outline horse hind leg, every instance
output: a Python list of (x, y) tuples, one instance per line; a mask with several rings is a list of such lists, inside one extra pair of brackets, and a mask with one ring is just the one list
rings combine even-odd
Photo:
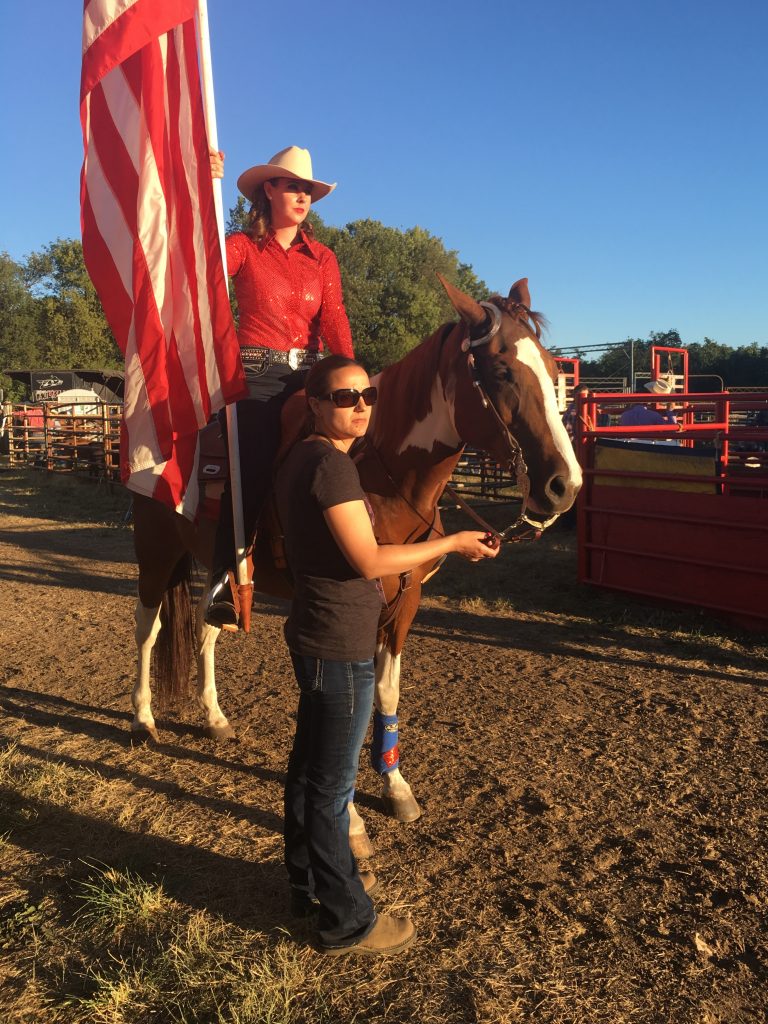
[(207, 737), (219, 741), (237, 739), (236, 733), (219, 707), (215, 678), (215, 644), (222, 630), (205, 622), (204, 618), (205, 606), (205, 598), (198, 603), (196, 618), (197, 656), (197, 701), (205, 717), (204, 731)]
[(400, 654), (394, 655), (384, 642), (376, 647), (376, 671), (374, 728), (371, 758), (374, 769), (382, 775), (384, 800), (391, 815), (400, 822), (413, 822), (421, 816), (422, 811), (409, 786), (399, 770), (399, 744), (397, 710), (399, 699), (400, 665)]
[(151, 707), (150, 671), (152, 651), (161, 627), (160, 607), (147, 607), (142, 604), (141, 600), (137, 600), (135, 612), (135, 636), (137, 648), (137, 671), (136, 680), (132, 693), (132, 703), (134, 715), (131, 725), (131, 734), (138, 739), (150, 738), (156, 742), (160, 742)]

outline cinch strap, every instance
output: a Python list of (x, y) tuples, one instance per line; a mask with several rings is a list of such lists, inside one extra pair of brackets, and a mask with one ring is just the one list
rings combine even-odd
[(385, 774), (399, 767), (398, 720), (398, 715), (382, 715), (378, 710), (374, 711), (373, 734), (371, 749), (371, 763), (374, 770), (381, 774)]

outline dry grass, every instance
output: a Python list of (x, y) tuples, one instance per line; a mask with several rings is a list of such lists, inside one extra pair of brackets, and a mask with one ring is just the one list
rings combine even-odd
[(0, 464), (0, 510), (10, 513), (25, 514), (33, 510), (36, 516), (53, 518), (64, 521), (110, 526), (125, 526), (128, 521), (131, 501), (130, 494), (121, 484), (70, 473), (57, 474), (25, 467), (10, 467)]

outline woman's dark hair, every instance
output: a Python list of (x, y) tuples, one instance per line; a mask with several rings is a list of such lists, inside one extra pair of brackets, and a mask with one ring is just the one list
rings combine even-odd
[[(271, 226), (271, 206), (266, 194), (263, 183), (256, 188), (248, 216), (248, 221), (246, 232), (253, 241), (260, 243), (266, 236)], [(314, 237), (312, 226), (308, 219), (301, 224), (301, 231), (310, 238)], [(270, 183), (274, 185), (278, 179), (270, 179)]]
[(339, 370), (353, 366), (365, 370), (354, 358), (334, 354), (319, 360), (311, 368), (306, 378), (304, 386), (307, 398), (319, 398), (328, 394), (331, 390), (329, 382), (332, 375)]
[[(311, 368), (305, 379), (304, 386), (306, 398), (318, 398), (328, 395), (330, 391), (330, 379), (336, 371), (349, 367), (357, 367), (366, 371), (355, 359), (340, 355), (330, 355), (316, 362)], [(317, 433), (314, 415), (307, 400), (307, 410), (305, 422), (299, 436), (302, 439), (308, 437), (313, 433)]]

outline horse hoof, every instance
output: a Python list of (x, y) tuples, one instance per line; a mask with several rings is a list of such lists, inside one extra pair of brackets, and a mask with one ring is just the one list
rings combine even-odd
[(384, 799), (390, 814), (393, 817), (398, 821), (404, 823), (412, 822), (421, 817), (422, 811), (418, 803), (411, 793), (409, 795), (401, 797), (393, 796), (386, 796)]
[(131, 728), (130, 738), (132, 745), (141, 745), (151, 743), (160, 744), (161, 740), (158, 731), (154, 726), (152, 727), (140, 726), (142, 727)]
[(235, 730), (228, 724), (225, 726), (209, 726), (204, 729), (204, 736), (217, 742), (221, 742), (229, 740), (237, 740), (237, 736)]
[(374, 849), (366, 831), (358, 833), (350, 833), (349, 838), (350, 849), (356, 861), (365, 860), (371, 858), (374, 854)]

